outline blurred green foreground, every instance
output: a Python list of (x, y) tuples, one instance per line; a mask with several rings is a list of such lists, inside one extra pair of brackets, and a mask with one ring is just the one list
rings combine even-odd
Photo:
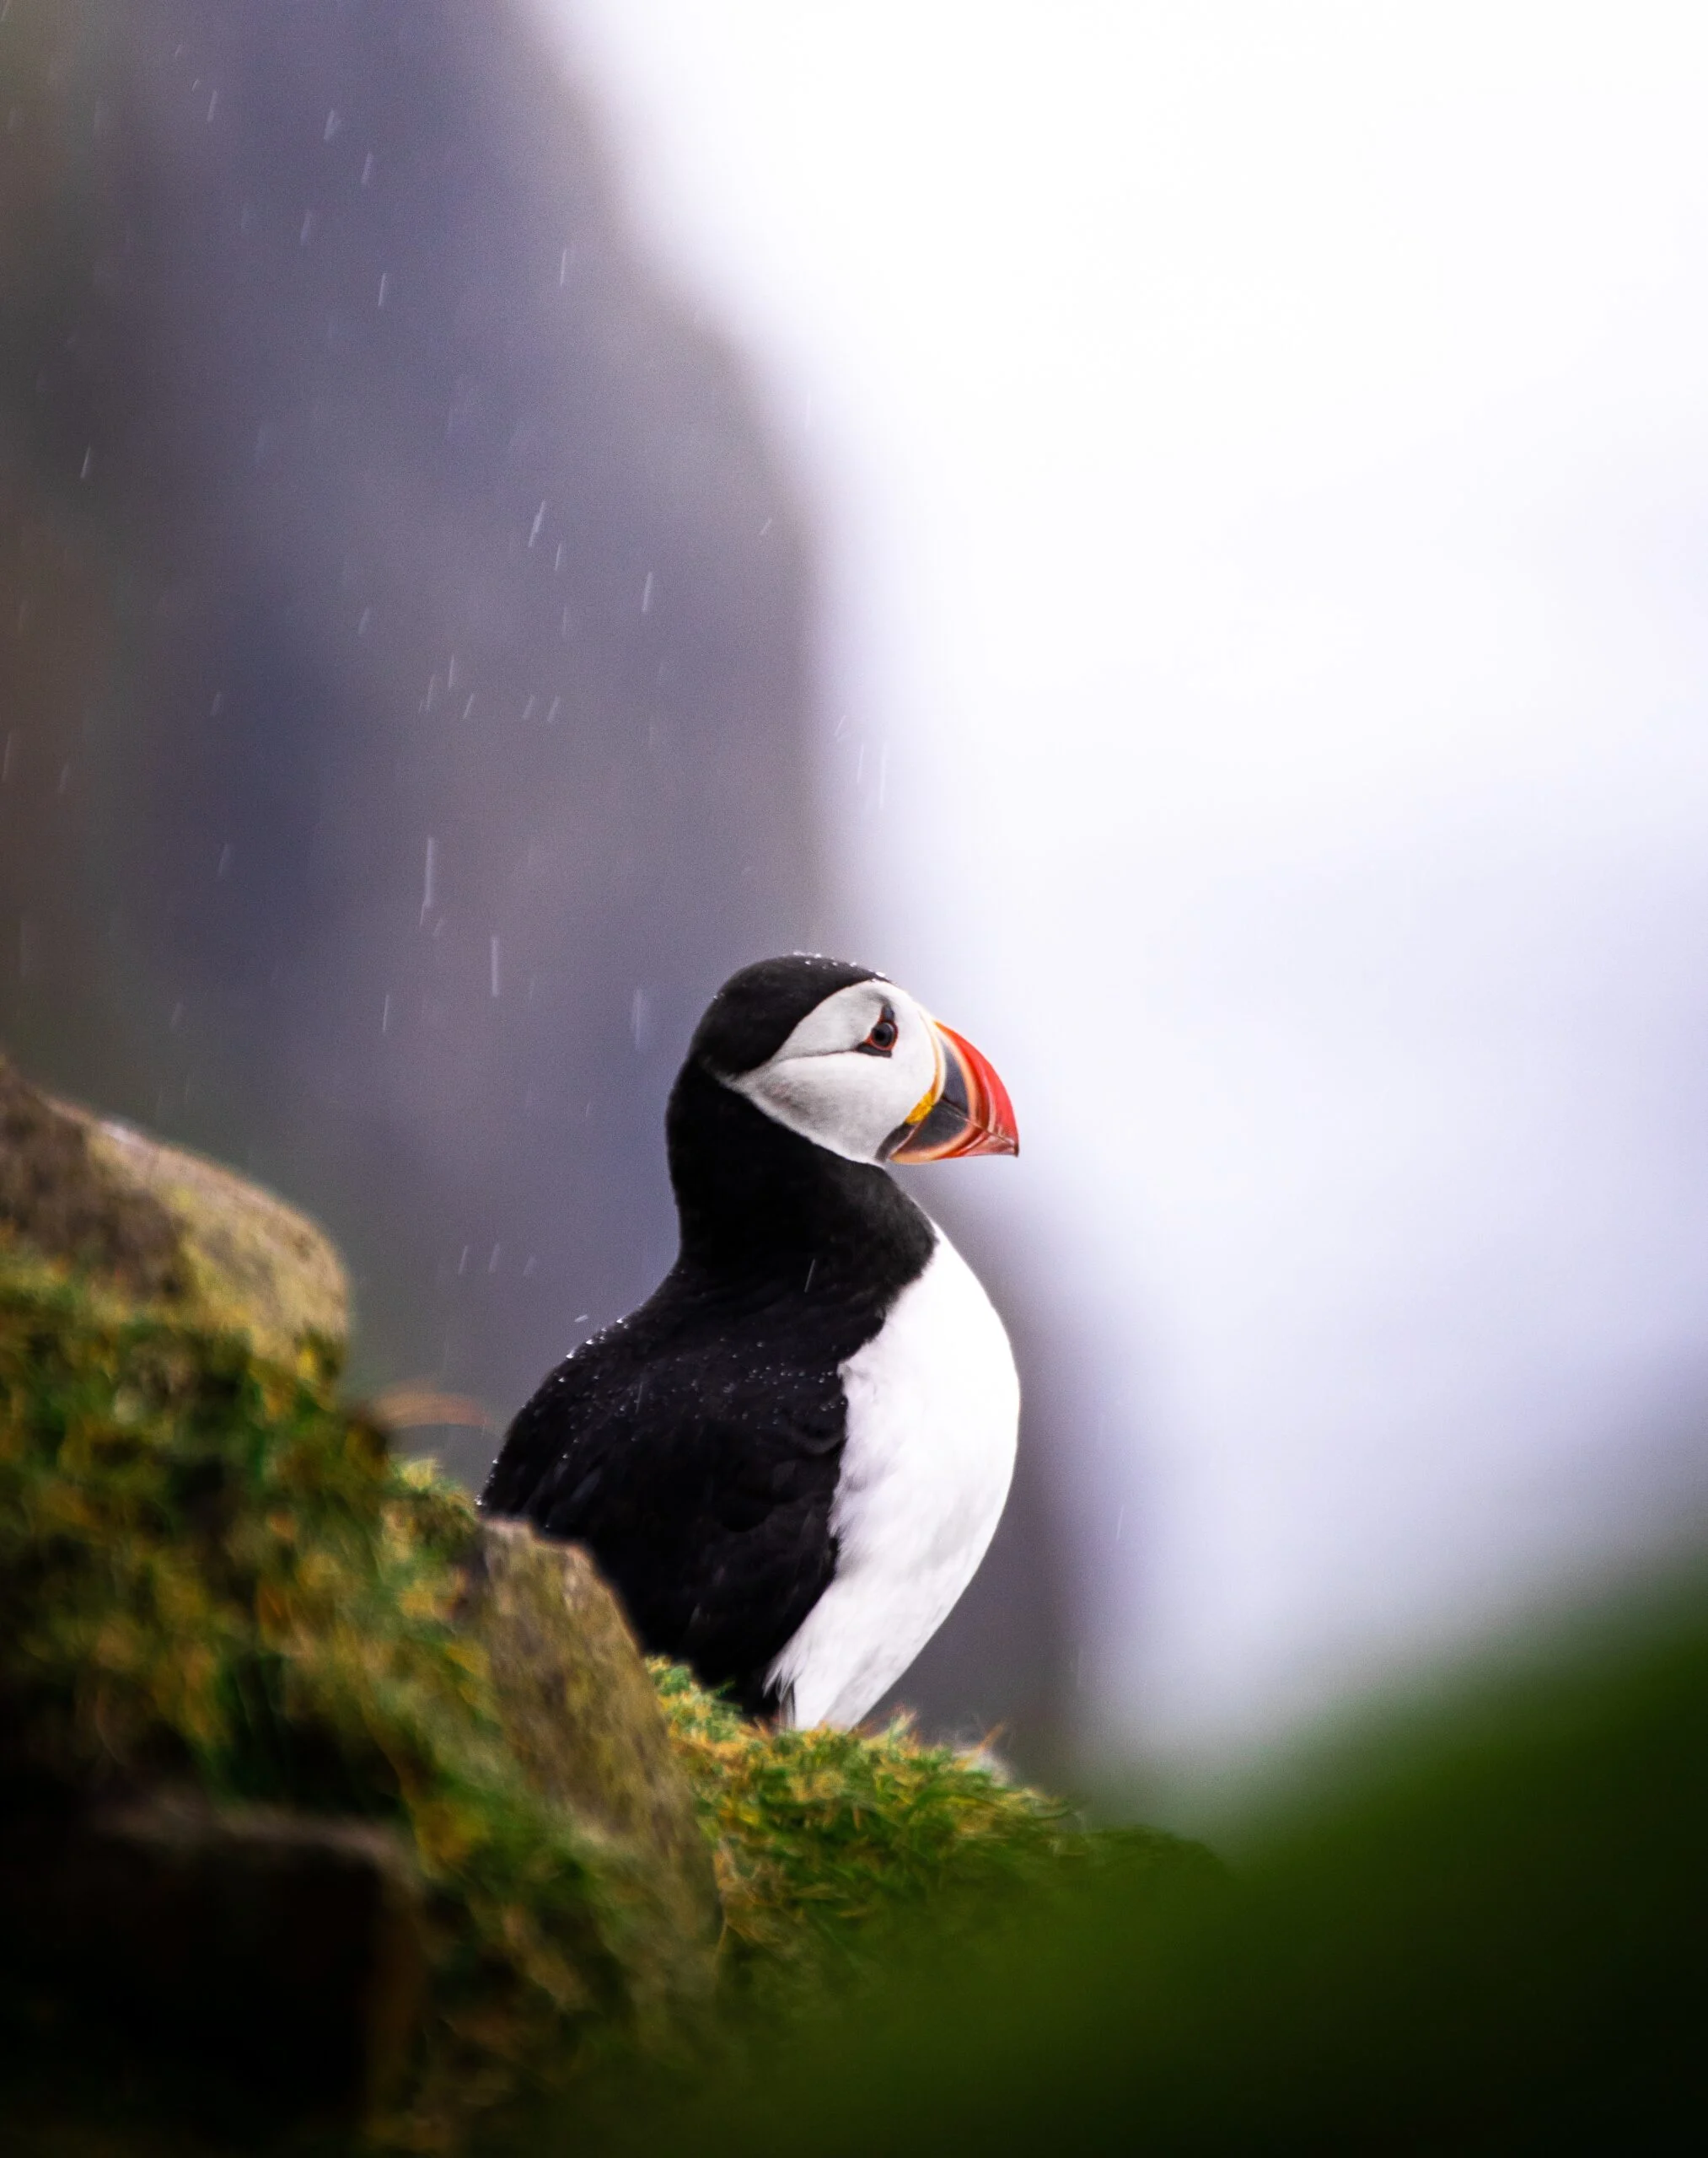
[[(669, 2058), (630, 2051), (468, 2134), (465, 2148), (497, 2152), (916, 2153), (1388, 2151), (1461, 2153), (1694, 2151), (1702, 2147), (1708, 2072), (1708, 1600), (1700, 1581), (1578, 1629), (1521, 1677), (1487, 1683), (1337, 1765), (1280, 1821), (1250, 1827), (1234, 1867), (1159, 1863), (1154, 1839), (1046, 1881), (980, 1930), (952, 1903), (921, 1902), (912, 1929), (886, 1930), (862, 1973), (833, 1988), (806, 1974), (792, 2003), (775, 1984), (733, 2007), (728, 2027)], [(73, 2043), (45, 2083), (9, 2046), (0, 2084), (1, 2147), (75, 2158), (230, 2150), (270, 2140), (265, 2115), (243, 2134), (172, 2129), (152, 2104), (133, 2118), (122, 2089), (81, 2087), (72, 2120), (60, 2108), (80, 2075)], [(85, 2059), (91, 2078), (109, 2073), (99, 2046)]]
[(1230, 1876), (1150, 1870), (1034, 1915), (983, 1952), (913, 1969), (861, 2018), (823, 2029), (790, 2059), (708, 2092), (669, 2122), (631, 2118), (632, 2147), (745, 2152), (1405, 2152), (1697, 2151), (1708, 2144), (1708, 1597), (1700, 1573), (1560, 1637), (1520, 1674), (1484, 1679), (1356, 1751), (1345, 1749), (1282, 1819), (1254, 1824)]

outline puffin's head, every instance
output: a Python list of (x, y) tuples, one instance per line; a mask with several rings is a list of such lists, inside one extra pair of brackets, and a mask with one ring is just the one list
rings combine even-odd
[(758, 963), (737, 972), (717, 992), (696, 1033), (690, 1056), (778, 1124), (836, 1154), (858, 1162), (917, 1162), (982, 1153), (1018, 1153), (1018, 1131), (1007, 1091), (991, 1066), (969, 1042), (935, 1020), (906, 992), (866, 967), (798, 953)]

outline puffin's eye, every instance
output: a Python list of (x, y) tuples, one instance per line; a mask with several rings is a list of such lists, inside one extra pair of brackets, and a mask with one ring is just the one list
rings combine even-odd
[(886, 1056), (889, 1055), (899, 1036), (899, 1032), (893, 1007), (886, 1002), (882, 1008), (882, 1014), (864, 1040), (857, 1046), (862, 1053)]

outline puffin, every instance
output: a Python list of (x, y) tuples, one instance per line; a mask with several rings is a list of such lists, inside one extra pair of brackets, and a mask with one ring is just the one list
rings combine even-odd
[(483, 1491), (482, 1509), (584, 1546), (618, 1595), (646, 1651), (683, 1662), (749, 1716), (801, 1726), (857, 1725), (912, 1662), (969, 1585), (1005, 1506), (1015, 1457), (1020, 1389), (1007, 1334), (984, 1288), (949, 1240), (891, 1174), (891, 1166), (1018, 1151), (1015, 1117), (1004, 1085), (983, 1055), (881, 973), (850, 963), (799, 953), (747, 965), (723, 984), (701, 1018), (668, 1101), (666, 1150), (680, 1230), (676, 1261), (648, 1300), (558, 1363), (513, 1420)]

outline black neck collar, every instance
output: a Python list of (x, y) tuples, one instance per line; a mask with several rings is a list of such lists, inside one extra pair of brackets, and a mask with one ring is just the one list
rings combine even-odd
[(891, 1296), (923, 1270), (936, 1241), (928, 1219), (882, 1167), (850, 1162), (787, 1130), (716, 1077), (691, 1054), (673, 1087), (667, 1118), (669, 1163), (681, 1227), (680, 1269), (724, 1281), (810, 1281), (813, 1291)]

